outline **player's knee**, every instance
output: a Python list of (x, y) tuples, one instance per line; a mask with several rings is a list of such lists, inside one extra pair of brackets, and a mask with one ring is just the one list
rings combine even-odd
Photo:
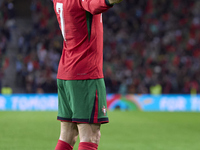
[(72, 140), (73, 146), (76, 142), (78, 137), (78, 131), (74, 130), (71, 132), (73, 132), (71, 138), (72, 136)]
[(66, 142), (72, 146), (74, 145), (77, 139), (78, 135), (78, 129), (76, 125), (77, 124), (65, 122), (61, 122), (61, 132), (60, 137), (59, 139)]
[(72, 144), (73, 146), (76, 142), (78, 137), (78, 133), (76, 136), (75, 134), (72, 140)]
[(92, 143), (100, 144), (99, 143), (101, 137), (101, 135), (100, 131), (96, 131), (98, 132), (94, 133), (90, 140), (91, 140)]
[(80, 136), (80, 141), (83, 142), (89, 142), (94, 143), (98, 145), (101, 137), (101, 135), (100, 131), (98, 131), (88, 134), (86, 133), (82, 136)]
[(98, 131), (97, 136), (97, 145), (99, 142), (101, 137), (101, 133), (102, 132)]

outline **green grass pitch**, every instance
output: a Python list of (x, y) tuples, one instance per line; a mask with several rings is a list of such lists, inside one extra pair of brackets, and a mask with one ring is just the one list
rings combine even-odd
[[(99, 150), (200, 150), (200, 113), (178, 112), (157, 112), (121, 111), (113, 111), (109, 112), (110, 122), (109, 124), (102, 125), (101, 130), (102, 135), (99, 146)], [(59, 121), (56, 121), (57, 112), (0, 112), (0, 150), (54, 150), (59, 136), (60, 126)], [(78, 140), (74, 148), (76, 150), (77, 150), (78, 144)]]

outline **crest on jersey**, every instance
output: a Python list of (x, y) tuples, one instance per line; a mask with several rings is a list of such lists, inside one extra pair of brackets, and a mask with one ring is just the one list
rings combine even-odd
[(105, 106), (103, 106), (102, 111), (104, 114), (104, 116), (106, 116), (107, 108), (106, 110)]

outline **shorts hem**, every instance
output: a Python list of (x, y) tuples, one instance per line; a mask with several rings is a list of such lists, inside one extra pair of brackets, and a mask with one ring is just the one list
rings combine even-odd
[(98, 123), (102, 124), (109, 123), (109, 122), (108, 118), (100, 118), (99, 117), (98, 122), (94, 122), (89, 120), (90, 119), (80, 119), (74, 118), (72, 119), (60, 117), (58, 115), (57, 120), (65, 122), (81, 123), (91, 124)]

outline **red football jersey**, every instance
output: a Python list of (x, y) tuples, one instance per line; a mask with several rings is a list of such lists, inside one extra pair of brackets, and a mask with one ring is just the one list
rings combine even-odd
[(54, 10), (56, 14), (62, 34), (64, 39), (63, 44), (63, 49), (61, 58), (59, 64), (57, 78), (65, 80), (77, 80), (94, 79), (103, 78), (103, 32), (102, 15), (101, 13), (105, 11), (111, 7), (105, 0), (53, 0), (54, 6)]

